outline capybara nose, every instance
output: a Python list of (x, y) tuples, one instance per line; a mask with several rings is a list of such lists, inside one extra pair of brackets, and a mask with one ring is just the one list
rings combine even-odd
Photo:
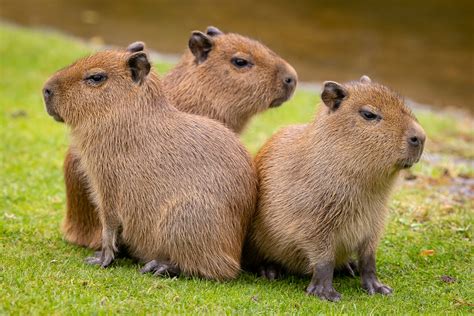
[(412, 135), (408, 137), (408, 141), (409, 145), (416, 148), (419, 147), (423, 147), (426, 137), (424, 133), (417, 133), (419, 134)]
[(52, 97), (53, 96), (53, 92), (51, 88), (47, 86), (43, 88), (43, 96), (46, 104), (47, 103), (48, 103)]
[(416, 147), (420, 145), (420, 141), (418, 137), (417, 136), (413, 136), (409, 138), (408, 141), (409, 142), (411, 146), (415, 146)]
[(289, 95), (290, 97), (291, 95), (295, 89), (297, 84), (297, 74), (293, 67), (285, 62), (286, 63), (282, 63), (279, 67), (279, 77), (283, 84), (285, 89)]
[(406, 139), (408, 146), (409, 151), (408, 152), (409, 159), (413, 162), (418, 162), (423, 152), (425, 140), (426, 140), (426, 135), (423, 129), (417, 122), (413, 122), (413, 123), (406, 136)]
[(296, 76), (290, 75), (288, 75), (284, 77), (283, 80), (284, 85), (291, 91), (294, 90), (295, 87), (297, 83), (297, 79)]
[(287, 85), (295, 85), (296, 83), (296, 79), (294, 77), (290, 76), (289, 76), (284, 79), (284, 83)]

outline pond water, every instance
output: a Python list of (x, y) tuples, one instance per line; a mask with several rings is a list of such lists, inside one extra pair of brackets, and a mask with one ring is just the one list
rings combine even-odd
[(441, 107), (459, 107), (474, 113), (474, 0), (439, 1), (435, 0), (365, 1), (275, 1), (265, 0), (255, 1), (245, 0), (233, 1), (211, 0), (189, 1), (115, 0), (0, 0), (0, 19), (32, 27), (49, 27), (88, 39), (101, 39), (106, 43), (124, 45), (137, 40), (144, 40), (150, 48), (163, 53), (179, 54), (185, 49), (190, 31), (197, 29), (203, 30), (209, 25), (214, 25), (225, 31), (237, 32), (260, 40), (286, 59), (295, 67), (301, 80), (319, 82), (326, 80), (345, 81), (357, 79), (363, 74), (367, 74), (377, 81), (387, 84), (415, 101)]

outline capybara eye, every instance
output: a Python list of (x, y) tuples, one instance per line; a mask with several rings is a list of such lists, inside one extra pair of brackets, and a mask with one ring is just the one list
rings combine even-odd
[(361, 110), (359, 113), (365, 120), (370, 121), (375, 120), (380, 118), (379, 115), (376, 114), (370, 111), (366, 110)]
[(249, 66), (251, 66), (251, 63), (248, 61), (242, 58), (235, 57), (231, 59), (232, 64), (238, 68), (243, 68)]
[(106, 80), (107, 79), (107, 75), (103, 73), (98, 73), (89, 76), (85, 78), (86, 82), (93, 85), (96, 85)]

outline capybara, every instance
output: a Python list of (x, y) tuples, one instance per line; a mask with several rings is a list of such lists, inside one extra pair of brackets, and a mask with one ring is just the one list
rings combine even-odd
[(72, 153), (79, 157), (79, 171), (84, 175), (103, 227), (101, 250), (97, 256), (88, 258), (88, 262), (106, 267), (114, 260), (119, 242), (126, 247), (132, 257), (147, 263), (143, 271), (158, 274), (181, 274), (219, 280), (233, 279), (239, 273), (242, 245), (256, 202), (257, 179), (251, 158), (234, 133), (215, 120), (182, 112), (168, 102), (158, 76), (152, 71), (146, 52), (133, 50), (129, 52), (121, 51), (105, 51), (79, 60), (52, 76), (45, 85), (43, 91), (47, 112), (58, 121), (64, 121), (71, 129)]
[(358, 260), (358, 266), (363, 288), (370, 294), (378, 293), (389, 294), (393, 290), (380, 282), (376, 276), (375, 253), (382, 234), (387, 213), (387, 202), (392, 187), (400, 170), (410, 167), (419, 160), (423, 150), (425, 134), (415, 117), (399, 95), (382, 85), (372, 82), (366, 75), (360, 81), (344, 84), (325, 82), (321, 98), (324, 105), (319, 108), (314, 121), (308, 124), (287, 127), (275, 134), (262, 148), (256, 158), (259, 187), (258, 206), (249, 237), (249, 259), (258, 258), (253, 262), (280, 266), (290, 273), (313, 276), (306, 293), (331, 301), (339, 301), (340, 295), (334, 288), (332, 283), (334, 268), (344, 266), (354, 255)]

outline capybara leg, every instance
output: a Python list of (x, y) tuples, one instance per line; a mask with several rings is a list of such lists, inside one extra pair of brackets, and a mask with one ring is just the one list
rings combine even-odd
[(95, 256), (86, 258), (86, 263), (95, 265), (99, 265), (105, 268), (107, 267), (114, 261), (115, 255), (118, 251), (117, 246), (117, 242), (119, 231), (119, 225), (117, 225), (115, 221), (112, 221), (108, 222), (107, 219), (104, 223), (104, 227), (102, 235), (102, 247), (101, 251), (95, 253)]
[(64, 236), (67, 241), (74, 244), (94, 249), (99, 249), (101, 245), (101, 238), (102, 226), (96, 209), (90, 199), (88, 192), (88, 185), (85, 177), (80, 170), (80, 158), (69, 149), (64, 162), (64, 176), (66, 191), (66, 216), (63, 225)]
[(329, 261), (316, 264), (313, 271), (313, 275), (310, 283), (306, 290), (307, 294), (318, 296), (321, 299), (335, 302), (341, 300), (341, 295), (334, 289), (333, 285), (334, 263), (335, 262)]
[(267, 280), (272, 281), (282, 277), (283, 273), (282, 268), (280, 265), (273, 263), (266, 263), (261, 265), (258, 269), (258, 273), (260, 277), (266, 278)]
[(391, 288), (381, 283), (378, 279), (376, 274), (376, 270), (375, 253), (371, 252), (368, 254), (362, 255), (359, 260), (359, 265), (361, 280), (362, 287), (366, 290), (369, 295), (374, 295), (372, 294), (379, 293), (385, 295), (390, 295), (393, 291)]
[(145, 264), (145, 265), (140, 271), (142, 274), (147, 273), (152, 273), (156, 276), (166, 276), (170, 277), (177, 276), (181, 273), (180, 269), (178, 266), (167, 261), (153, 260), (149, 262)]

